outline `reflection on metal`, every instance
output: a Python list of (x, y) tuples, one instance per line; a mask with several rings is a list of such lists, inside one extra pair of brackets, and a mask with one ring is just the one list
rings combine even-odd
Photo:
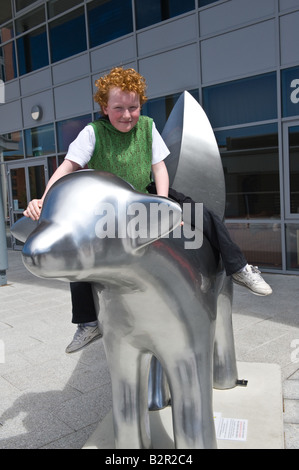
[(11, 232), (12, 234), (15, 238), (23, 243), (27, 240), (28, 237), (38, 225), (38, 221), (34, 221), (31, 219), (27, 217), (21, 217), (11, 228)]
[[(203, 202), (206, 207), (218, 215), (221, 220), (224, 216), (226, 195), (223, 169), (218, 147), (211, 125), (203, 109), (186, 90), (178, 99), (172, 111), (162, 132), (162, 136), (171, 153), (165, 160), (168, 170), (171, 187), (190, 196), (194, 201)], [(217, 324), (215, 336), (214, 365), (214, 388), (225, 389), (235, 387), (237, 378), (237, 373), (232, 322), (233, 285), (231, 277), (226, 277), (223, 272), (223, 286), (217, 298)]]
[[(159, 408), (168, 403), (170, 390), (175, 442), (176, 448), (216, 448), (212, 402), (213, 379), (218, 388), (235, 387), (237, 376), (231, 321), (232, 289), (207, 239), (199, 250), (184, 249), (184, 230), (179, 237), (173, 237), (173, 230), (181, 224), (181, 208), (169, 199), (138, 193), (122, 180), (108, 173), (88, 171), (81, 171), (60, 179), (47, 194), (39, 223), (28, 238), (23, 249), (24, 264), (34, 274), (40, 277), (61, 279), (68, 281), (88, 281), (93, 283), (95, 302), (98, 308), (112, 384), (115, 440), (117, 448), (148, 448), (151, 444), (147, 405)], [(162, 225), (157, 223), (140, 236), (128, 229), (133, 220), (128, 207), (141, 202), (148, 211), (152, 204), (163, 204), (168, 210), (162, 214)], [(201, 147), (201, 134), (194, 135), (189, 151), (184, 128), (178, 163), (171, 177), (176, 189), (189, 194), (190, 182), (180, 167), (180, 158), (197, 152)], [(219, 174), (219, 167), (211, 156), (209, 174), (200, 173), (200, 153), (193, 166), (186, 163), (186, 173), (198, 173), (198, 186), (214, 172)], [(218, 189), (213, 186), (213, 198), (219, 215), (221, 197), (225, 198), (223, 182), (220, 178)], [(185, 93), (183, 102), (172, 112), (182, 120), (188, 112), (189, 95)], [(108, 225), (116, 230), (114, 236), (106, 237)], [(204, 123), (199, 122), (197, 131), (203, 128)], [(148, 390), (148, 375), (151, 368), (150, 385)], [(170, 208), (174, 217), (168, 217)], [(183, 175), (176, 179), (176, 172)], [(206, 203), (205, 198), (196, 200)]]
[(171, 187), (190, 196), (195, 201), (204, 203), (208, 209), (212, 210), (216, 214), (222, 219), (224, 215), (225, 205), (225, 183), (222, 165), (217, 143), (212, 128), (208, 119), (202, 108), (189, 92), (184, 92), (179, 98), (172, 111), (162, 132), (162, 136), (171, 153), (165, 161), (168, 169)]

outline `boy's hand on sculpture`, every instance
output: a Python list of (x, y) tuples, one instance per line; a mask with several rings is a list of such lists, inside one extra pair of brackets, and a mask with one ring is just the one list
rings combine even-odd
[(43, 202), (42, 199), (32, 199), (34, 200), (30, 201), (28, 205), (26, 210), (23, 212), (24, 216), (29, 217), (33, 220), (38, 220), (40, 216), (41, 211)]

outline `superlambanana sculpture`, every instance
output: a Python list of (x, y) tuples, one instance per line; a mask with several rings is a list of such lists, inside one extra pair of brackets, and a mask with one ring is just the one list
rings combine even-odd
[[(148, 409), (163, 406), (168, 400), (168, 386), (170, 391), (175, 444), (175, 448), (216, 448), (212, 403), (212, 388), (230, 388), (236, 386), (237, 374), (231, 318), (232, 290), (230, 279), (225, 276), (222, 266), (205, 236), (199, 249), (187, 249), (186, 244), (192, 231), (187, 222), (181, 227), (182, 211), (179, 205), (169, 199), (137, 193), (129, 184), (109, 173), (90, 171), (80, 171), (59, 180), (48, 192), (39, 222), (26, 240), (23, 250), (24, 265), (34, 274), (40, 277), (92, 282), (112, 381), (115, 442), (117, 448), (149, 448), (151, 444)], [(163, 136), (172, 153), (167, 162), (171, 184), (177, 190), (187, 192), (197, 201), (204, 203), (222, 217), (224, 209), (225, 193), (223, 173), (217, 146), (210, 124), (198, 103), (186, 91), (177, 102), (163, 132)], [(22, 239), (22, 224), (23, 219), (11, 230), (16, 238)], [(149, 369), (151, 382), (148, 388)]]

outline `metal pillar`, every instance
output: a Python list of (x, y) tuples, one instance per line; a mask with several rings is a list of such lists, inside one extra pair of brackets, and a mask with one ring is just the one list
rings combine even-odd
[(0, 286), (6, 285), (7, 283), (6, 272), (8, 268), (8, 258), (7, 249), (6, 234), (5, 223), (4, 212), (3, 199), (2, 184), (0, 180)]

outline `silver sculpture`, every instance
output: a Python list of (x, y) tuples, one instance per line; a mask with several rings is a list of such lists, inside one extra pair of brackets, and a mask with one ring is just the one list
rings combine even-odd
[[(237, 374), (231, 319), (232, 288), (206, 237), (199, 250), (185, 249), (185, 226), (180, 226), (182, 215), (181, 207), (170, 199), (137, 193), (130, 185), (113, 174), (84, 170), (62, 178), (52, 186), (46, 197), (39, 222), (30, 235), (24, 236), (23, 261), (28, 270), (39, 277), (92, 282), (112, 383), (115, 442), (117, 448), (149, 448), (151, 444), (148, 409), (167, 405), (170, 392), (175, 444), (176, 448), (216, 448), (212, 401), (212, 387), (229, 388), (236, 386)], [(191, 194), (190, 180), (197, 187), (191, 197), (206, 204), (223, 217), (225, 195), (222, 168), (217, 146), (206, 116), (196, 101), (186, 91), (178, 101), (162, 134), (172, 154), (167, 163), (173, 188)], [(23, 226), (35, 223), (25, 218), (19, 221), (12, 230), (15, 237), (22, 240)], [(161, 209), (159, 217), (147, 217), (154, 205)], [(210, 179), (213, 192), (211, 200), (209, 186), (205, 179)], [(189, 117), (192, 121), (191, 136), (188, 132)], [(203, 138), (202, 146), (202, 125), (207, 132)], [(197, 121), (196, 130), (192, 122)], [(142, 222), (140, 217), (144, 207)]]

